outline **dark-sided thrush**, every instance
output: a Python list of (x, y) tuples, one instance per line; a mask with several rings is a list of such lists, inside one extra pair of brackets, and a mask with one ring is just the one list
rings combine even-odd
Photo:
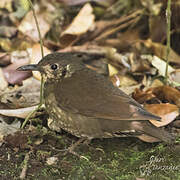
[(54, 125), (61, 128), (75, 136), (82, 138), (92, 139), (95, 138), (106, 138), (130, 136), (148, 135), (160, 140), (160, 141), (171, 142), (173, 138), (169, 133), (152, 125), (148, 120), (152, 119), (159, 121), (161, 118), (146, 111), (140, 104), (116, 87), (104, 76), (88, 68), (84, 65), (83, 60), (89, 58), (89, 59), (94, 58), (89, 54), (78, 52), (72, 53), (54, 53), (46, 56), (37, 64), (23, 66), (17, 69), (20, 70), (24, 70), (39, 71), (44, 78), (45, 82), (44, 91), (44, 96), (46, 108), (49, 115), (53, 121)]

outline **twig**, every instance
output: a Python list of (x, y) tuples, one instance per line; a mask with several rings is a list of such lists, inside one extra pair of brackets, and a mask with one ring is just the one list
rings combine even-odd
[(23, 167), (19, 178), (21, 179), (25, 179), (27, 171), (28, 166), (29, 156), (30, 152), (26, 154), (23, 162)]
[(170, 46), (171, 46), (170, 44), (171, 36), (170, 38), (171, 33), (170, 35), (171, 25), (171, 0), (168, 0), (166, 12), (167, 26), (167, 36), (166, 51), (166, 68), (165, 73), (166, 85), (168, 82), (168, 70), (169, 60)]
[[(43, 99), (44, 95), (44, 90), (43, 92), (44, 88), (44, 83), (43, 76), (41, 76), (41, 80), (40, 95), (40, 102), (37, 108), (28, 115), (23, 123), (21, 128), (25, 128), (24, 127), (29, 119), (30, 119), (32, 115), (40, 109), (44, 102), (44, 97)], [(32, 10), (36, 25), (37, 29), (39, 35), (40, 43), (42, 58), (44, 57), (43, 44), (43, 42), (39, 26), (36, 15), (35, 10), (31, 1), (32, 0), (27, 0), (30, 5), (30, 6)]]
[(31, 1), (32, 0), (27, 0), (30, 5), (30, 6), (32, 10), (36, 25), (39, 36), (40, 42), (41, 51), (42, 57), (44, 57), (43, 44), (43, 42), (40, 30), (36, 15), (35, 10)]

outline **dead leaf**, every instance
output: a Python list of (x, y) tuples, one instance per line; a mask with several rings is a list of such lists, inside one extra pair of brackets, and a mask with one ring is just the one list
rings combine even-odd
[(106, 56), (114, 67), (119, 67), (119, 64), (121, 64), (125, 67), (129, 69), (131, 68), (130, 63), (129, 65), (129, 60), (128, 55), (121, 55), (120, 52), (119, 54), (115, 48), (111, 48), (108, 47), (104, 48), (104, 49)]
[(13, 134), (19, 130), (21, 124), (20, 121), (16, 121), (11, 124), (4, 123), (6, 122), (4, 121), (2, 116), (0, 116), (0, 142), (3, 142), (3, 138), (8, 135), (11, 134)]
[[(33, 44), (32, 51), (32, 52), (30, 56), (31, 56), (30, 59), (30, 64), (36, 64), (42, 59), (41, 48), (39, 44), (35, 44), (34, 46)], [(34, 77), (39, 80), (41, 79), (41, 75), (40, 72), (36, 71), (34, 71), (32, 72)], [(43, 48), (44, 52), (44, 56), (46, 56), (46, 55), (51, 53), (51, 52), (48, 48), (44, 47)]]
[(151, 123), (156, 126), (159, 127), (165, 126), (172, 122), (179, 114), (179, 109), (176, 105), (170, 104), (165, 104), (161, 103), (163, 104), (147, 104), (145, 105), (145, 109), (150, 112), (161, 117), (162, 118), (161, 121), (150, 120)]
[(6, 116), (12, 117), (16, 117), (25, 119), (29, 113), (30, 113), (37, 108), (37, 106), (33, 106), (31, 107), (26, 108), (14, 109), (0, 109), (0, 114)]
[[(149, 21), (150, 39), (154, 42), (164, 42), (164, 41), (166, 37), (166, 31), (167, 27), (166, 16), (165, 17), (163, 13), (161, 13), (157, 16), (158, 15), (154, 16), (149, 16)], [(162, 28), (157, 28), (157, 26), (161, 27)]]
[(9, 53), (4, 52), (0, 52), (0, 65), (2, 66), (6, 66), (10, 64), (10, 57)]
[(131, 71), (133, 72), (137, 72), (141, 73), (142, 71), (142, 73), (146, 72), (150, 72), (153, 73), (151, 66), (150, 68), (150, 63), (146, 60), (142, 60), (142, 59), (136, 56), (136, 54), (132, 53), (131, 54), (129, 57), (130, 62), (131, 66)]
[(0, 69), (0, 85), (1, 83), (0, 87), (0, 91), (1, 91), (5, 90), (8, 86), (8, 83), (3, 74), (3, 72), (1, 68)]
[(145, 135), (147, 134), (143, 134), (137, 137), (139, 138), (139, 139), (145, 142), (152, 143), (156, 142), (160, 142), (161, 140), (158, 139), (151, 136)]
[[(18, 28), (19, 32), (20, 31), (24, 34), (28, 36), (33, 40), (36, 42), (40, 41), (39, 40), (39, 36), (36, 25), (33, 15), (33, 12), (31, 11), (29, 11), (26, 15), (24, 19), (22, 21)], [(46, 15), (45, 13), (36, 12), (37, 19), (41, 32), (41, 37), (42, 35), (42, 39), (49, 30), (50, 28), (50, 26), (46, 21), (45, 19)]]
[(104, 40), (103, 45), (106, 46), (113, 47), (118, 49), (118, 51), (123, 52), (129, 52), (130, 47), (132, 47), (132, 46), (135, 42), (139, 41), (139, 29), (137, 30), (138, 29), (133, 30), (131, 29), (129, 30), (128, 30), (123, 33), (118, 33), (118, 38), (108, 38)]
[(19, 70), (19, 73), (16, 69), (21, 66), (26, 64), (22, 64), (20, 65), (10, 65), (6, 68), (3, 69), (3, 72), (5, 77), (9, 84), (21, 84), (24, 79), (26, 79), (32, 75), (31, 72), (20, 72)]
[(18, 131), (13, 134), (12, 135), (10, 134), (4, 137), (5, 144), (6, 143), (7, 143), (9, 147), (10, 145), (11, 149), (12, 147), (14, 151), (18, 152), (20, 148), (21, 149), (28, 149), (29, 147), (28, 141), (29, 133), (28, 135), (25, 133), (21, 131)]
[(27, 72), (17, 71), (16, 69), (21, 66), (26, 65), (29, 63), (29, 55), (27, 51), (13, 51), (11, 54), (11, 60), (12, 64), (8, 65), (7, 67), (3, 68), (3, 72), (4, 76), (6, 79), (8, 83), (13, 84), (20, 84), (22, 81), (23, 80), (31, 76), (31, 72)]
[(145, 102), (154, 98), (155, 98), (155, 96), (152, 91), (152, 89), (148, 89), (147, 91), (143, 91), (139, 89), (136, 89), (132, 96), (135, 100), (141, 104), (145, 103)]
[[(148, 59), (151, 64), (157, 69), (158, 69), (159, 75), (164, 76), (165, 78), (166, 66), (166, 62), (158, 57), (156, 56), (146, 55), (142, 55), (144, 56), (140, 56), (144, 59)], [(168, 74), (172, 73), (175, 69), (171, 66), (169, 64), (168, 66)]]
[(159, 99), (164, 100), (169, 100), (167, 101), (172, 102), (175, 103), (179, 108), (180, 106), (180, 92), (176, 89), (172, 87), (168, 86), (163, 85), (165, 86), (161, 86), (159, 87), (153, 88), (153, 94), (155, 94)]
[(152, 83), (151, 86), (153, 88), (163, 86), (162, 80), (161, 82), (159, 79), (155, 79)]
[[(166, 59), (166, 54), (167, 50), (166, 46), (159, 43), (153, 42), (149, 39), (143, 42), (145, 43), (143, 44), (147, 45), (145, 46), (151, 49), (154, 55), (155, 55), (161, 59), (165, 59), (164, 60)], [(178, 63), (179, 65), (180, 61), (180, 57), (174, 50), (170, 49), (169, 57), (169, 61), (171, 62)]]
[[(167, 63), (156, 56), (153, 56), (152, 63), (152, 65), (158, 69), (160, 75), (164, 76), (165, 78), (165, 75)], [(168, 67), (168, 74), (169, 74), (174, 71), (174, 67), (173, 69), (169, 64)]]
[(6, 107), (13, 109), (28, 107), (36, 105), (39, 103), (40, 89), (40, 82), (32, 77), (33, 78), (28, 78), (27, 80), (23, 81), (23, 86), (16, 86), (12, 89), (9, 89), (5, 91), (5, 92), (0, 95), (0, 102), (6, 105)]
[(95, 17), (92, 13), (93, 13), (93, 9), (89, 3), (85, 4), (78, 14), (74, 19), (73, 21), (65, 31), (63, 32), (62, 33), (60, 37), (60, 44), (64, 47), (66, 47), (73, 44), (77, 39), (79, 36), (85, 33), (93, 26)]
[(180, 83), (180, 69), (178, 69), (174, 70), (173, 72), (171, 72), (169, 76), (170, 80), (171, 80), (177, 83)]
[(131, 97), (132, 93), (136, 90), (134, 89), (139, 89), (141, 85), (142, 84), (136, 84), (138, 85), (127, 86), (123, 86), (118, 88), (120, 89), (128, 95), (130, 95)]
[(113, 66), (110, 64), (108, 64), (109, 76), (114, 76), (112, 75), (118, 74), (118, 72), (117, 68)]
[(12, 43), (10, 39), (6, 38), (0, 38), (0, 46), (4, 51), (9, 52), (12, 50)]

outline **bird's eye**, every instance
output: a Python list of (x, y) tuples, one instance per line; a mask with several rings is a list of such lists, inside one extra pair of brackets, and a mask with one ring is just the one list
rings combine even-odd
[(51, 67), (52, 70), (56, 70), (58, 67), (58, 65), (56, 64), (52, 64)]

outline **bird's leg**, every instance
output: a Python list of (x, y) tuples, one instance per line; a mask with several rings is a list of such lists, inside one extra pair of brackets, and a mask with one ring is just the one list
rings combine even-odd
[(88, 146), (89, 146), (89, 145), (91, 142), (92, 138), (86, 138), (83, 143), (84, 144)]
[(80, 139), (71, 145), (67, 150), (68, 152), (74, 155), (79, 157), (79, 156), (74, 150), (75, 148), (85, 140), (85, 138), (80, 138)]
[(77, 146), (83, 142), (83, 144), (89, 145), (88, 144), (90, 143), (91, 139), (92, 138), (80, 138), (79, 140), (70, 146), (67, 150), (67, 152), (68, 152), (80, 158), (88, 159), (86, 157), (82, 156), (81, 156), (73, 150), (77, 147)]

